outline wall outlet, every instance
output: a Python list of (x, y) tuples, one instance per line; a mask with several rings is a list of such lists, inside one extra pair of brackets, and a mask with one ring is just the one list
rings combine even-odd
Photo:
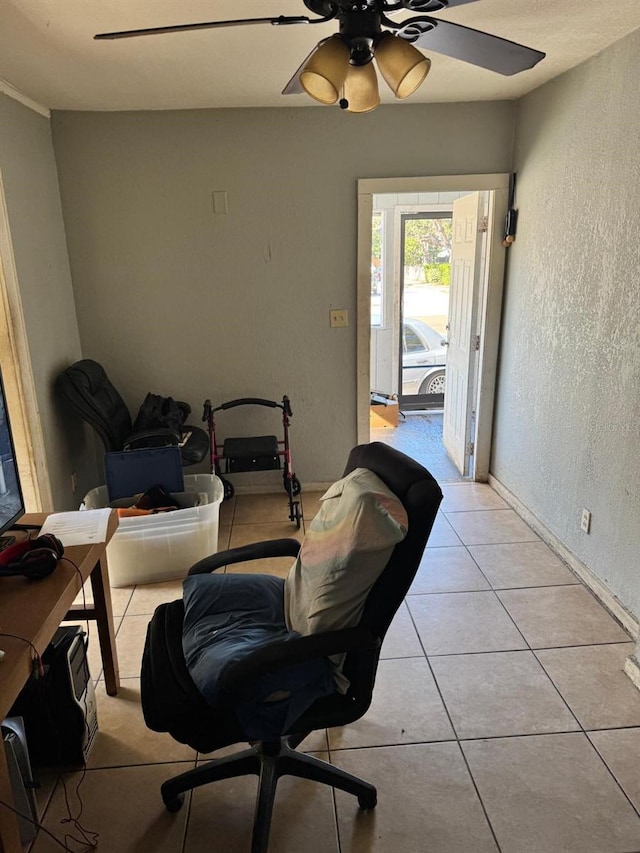
[(586, 533), (590, 533), (591, 516), (591, 512), (587, 509), (583, 509), (581, 517), (581, 529)]
[(74, 471), (70, 476), (72, 493), (75, 494), (77, 491), (77, 475)]
[(348, 311), (345, 309), (339, 309), (335, 310), (330, 310), (330, 324), (331, 328), (346, 327), (348, 326)]

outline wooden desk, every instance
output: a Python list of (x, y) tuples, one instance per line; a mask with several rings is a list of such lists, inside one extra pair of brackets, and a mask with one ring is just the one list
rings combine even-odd
[[(117, 526), (117, 514), (113, 511), (109, 523), (106, 542), (92, 545), (67, 547), (54, 572), (44, 580), (30, 581), (23, 577), (0, 578), (0, 646), (6, 655), (0, 663), (0, 721), (5, 718), (32, 670), (32, 650), (28, 643), (1, 635), (3, 633), (14, 634), (27, 640), (42, 654), (62, 621), (80, 619), (92, 619), (96, 621), (107, 693), (114, 696), (119, 690), (119, 677), (108, 572), (106, 558), (106, 546)], [(7, 853), (23, 853), (15, 815), (0, 803), (0, 851)], [(3, 746), (0, 750), (0, 800), (13, 805), (13, 797), (8, 775), (5, 751)], [(72, 604), (88, 578), (91, 582), (94, 605), (85, 607)], [(31, 514), (23, 517), (20, 521), (25, 524), (41, 524), (47, 516)], [(82, 578), (72, 564), (68, 560), (74, 561)]]

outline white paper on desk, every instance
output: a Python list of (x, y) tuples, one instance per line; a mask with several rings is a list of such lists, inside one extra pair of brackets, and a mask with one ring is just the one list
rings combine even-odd
[(112, 511), (109, 507), (103, 509), (87, 510), (57, 513), (53, 513), (47, 517), (41, 529), (41, 533), (51, 533), (61, 540), (63, 545), (67, 546), (98, 543), (106, 541), (108, 522)]

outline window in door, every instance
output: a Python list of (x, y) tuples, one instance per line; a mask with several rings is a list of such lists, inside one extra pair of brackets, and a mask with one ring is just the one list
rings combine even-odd
[(452, 222), (450, 213), (424, 213), (403, 214), (401, 220), (400, 302), (401, 306), (400, 363), (400, 407), (407, 410), (443, 408), (446, 383), (447, 330), (448, 319)]

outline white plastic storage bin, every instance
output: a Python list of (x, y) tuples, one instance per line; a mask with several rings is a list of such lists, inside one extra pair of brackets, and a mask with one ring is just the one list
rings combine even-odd
[[(183, 578), (194, 563), (218, 550), (219, 509), (224, 493), (222, 482), (217, 476), (206, 474), (184, 475), (184, 491), (200, 493), (200, 506), (145, 516), (120, 518), (118, 527), (107, 547), (107, 555), (110, 583), (113, 588)], [(103, 508), (109, 505), (107, 486), (101, 486), (92, 490), (84, 497), (83, 509)]]

